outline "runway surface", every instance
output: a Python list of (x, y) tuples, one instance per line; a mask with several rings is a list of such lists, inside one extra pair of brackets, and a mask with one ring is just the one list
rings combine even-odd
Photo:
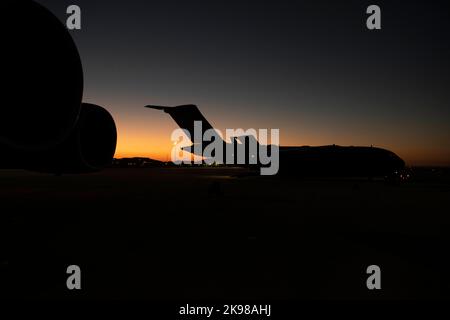
[[(0, 171), (0, 276), (2, 297), (49, 299), (149, 299), (153, 300), (194, 299), (365, 299), (449, 298), (450, 281), (447, 275), (450, 268), (449, 249), (450, 178), (448, 169), (417, 169), (411, 181), (400, 184), (388, 184), (381, 180), (355, 179), (309, 179), (248, 176), (243, 168), (161, 168), (112, 168), (96, 174), (57, 176), (19, 171)], [(73, 264), (80, 265), (82, 272), (82, 290), (77, 292), (66, 290), (66, 267)], [(366, 268), (371, 264), (379, 265), (382, 273), (382, 291), (369, 291), (366, 286)]]

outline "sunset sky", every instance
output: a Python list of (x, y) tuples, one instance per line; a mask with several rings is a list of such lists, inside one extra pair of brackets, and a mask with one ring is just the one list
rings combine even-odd
[(39, 0), (65, 23), (67, 5), (78, 4), (82, 11), (82, 31), (70, 31), (78, 46), (83, 63), (85, 79), (84, 101), (102, 105), (112, 113), (118, 129), (118, 143), (116, 157), (143, 156), (164, 160), (169, 157), (172, 146), (169, 135), (177, 126), (168, 114), (143, 108), (146, 104), (174, 105), (181, 104), (197, 104), (207, 119), (217, 128), (279, 128), (281, 145), (372, 145), (390, 149), (406, 160), (409, 165), (450, 165), (450, 75), (449, 10), (439, 1), (417, 4), (413, 1), (375, 1), (382, 9), (382, 30), (370, 31), (366, 28), (366, 8), (372, 1), (182, 1), (131, 1)]

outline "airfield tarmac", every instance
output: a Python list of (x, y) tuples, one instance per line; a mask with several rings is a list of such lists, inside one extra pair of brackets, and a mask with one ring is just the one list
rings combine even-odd
[[(159, 168), (111, 168), (95, 174), (58, 176), (20, 171), (0, 171), (0, 292), (2, 297), (36, 299), (150, 299), (154, 300), (215, 299), (373, 299), (450, 298), (449, 270), (450, 180), (448, 172), (419, 170), (410, 182), (389, 185), (380, 180), (354, 179), (309, 179), (248, 176), (243, 168)], [(73, 264), (80, 265), (82, 272), (82, 291), (69, 291), (66, 287), (66, 267)], [(373, 264), (380, 266), (382, 290), (371, 291), (366, 288), (366, 268)]]

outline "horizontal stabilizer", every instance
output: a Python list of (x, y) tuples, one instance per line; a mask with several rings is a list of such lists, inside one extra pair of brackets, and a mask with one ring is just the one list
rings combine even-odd
[(162, 110), (170, 115), (175, 121), (179, 126), (179, 127), (188, 131), (192, 139), (194, 138), (194, 122), (202, 122), (202, 137), (206, 130), (213, 129), (211, 125), (206, 119), (197, 107), (198, 106), (190, 104), (188, 105), (183, 105), (172, 107), (151, 105), (144, 106), (147, 108), (159, 110)]
[[(197, 106), (192, 104), (182, 105), (172, 107), (168, 106), (164, 106), (150, 105), (144, 107), (157, 110), (162, 110), (170, 115), (178, 125), (182, 129), (186, 130), (190, 133), (191, 140), (194, 144), (194, 122), (201, 122), (202, 126), (201, 137), (203, 137), (205, 132), (210, 129), (214, 129), (210, 123), (206, 119), (200, 111)], [(204, 146), (207, 144), (203, 142)]]

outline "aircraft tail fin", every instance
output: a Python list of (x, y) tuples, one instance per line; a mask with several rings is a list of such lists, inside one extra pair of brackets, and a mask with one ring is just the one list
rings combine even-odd
[(202, 122), (202, 137), (204, 132), (208, 130), (213, 128), (200, 111), (197, 106), (192, 104), (183, 105), (172, 107), (163, 106), (149, 105), (144, 107), (158, 110), (162, 110), (170, 115), (178, 125), (181, 128), (186, 130), (190, 133), (192, 140), (194, 137), (194, 122), (198, 121)]

